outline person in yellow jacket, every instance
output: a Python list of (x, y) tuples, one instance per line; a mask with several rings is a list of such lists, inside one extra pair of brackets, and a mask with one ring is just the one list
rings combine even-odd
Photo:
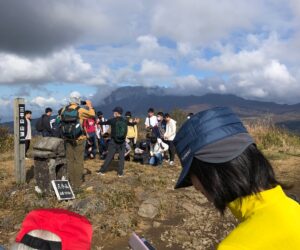
[[(128, 126), (127, 138), (134, 149), (136, 148), (136, 145), (138, 137), (138, 130), (137, 125), (133, 125), (135, 126)], [(132, 117), (132, 115), (130, 111), (127, 111), (125, 114), (125, 116), (128, 121), (132, 123), (135, 120)]]
[[(81, 184), (83, 179), (84, 159), (84, 152), (86, 137), (84, 133), (75, 140), (65, 139), (66, 151), (66, 155), (68, 171), (68, 177), (71, 183), (74, 188), (78, 188)], [(80, 103), (80, 94), (77, 92), (72, 92), (70, 96), (70, 102), (68, 108), (73, 109), (78, 109), (78, 114), (81, 126), (82, 126), (84, 119), (93, 118), (95, 117), (95, 112), (92, 105), (91, 101), (87, 100), (85, 104), (86, 108), (79, 107)], [(62, 114), (63, 112), (65, 110), (62, 110)]]
[(192, 185), (206, 196), (222, 214), (227, 207), (239, 221), (239, 225), (218, 245), (217, 250), (300, 250), (300, 204), (286, 195), (276, 178), (272, 167), (261, 151), (257, 148), (254, 141), (238, 117), (229, 108), (213, 108), (199, 113), (191, 117), (181, 128), (177, 134), (174, 143), (183, 168), (175, 188), (187, 187)]

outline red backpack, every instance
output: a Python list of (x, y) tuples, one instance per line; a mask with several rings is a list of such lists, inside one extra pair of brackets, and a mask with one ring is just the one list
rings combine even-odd
[[(70, 211), (62, 209), (38, 209), (30, 212), (23, 221), (21, 229), (16, 238), (16, 242), (25, 244), (25, 245), (33, 247), (39, 245), (38, 249), (50, 249), (73, 250), (87, 250), (91, 249), (92, 231), (92, 226), (90, 222), (84, 217), (80, 215)], [(52, 244), (56, 244), (52, 241), (44, 240), (36, 237), (30, 236), (28, 233), (34, 230), (43, 230), (48, 231), (60, 237), (61, 241), (61, 246), (54, 245)]]
[(95, 133), (96, 130), (95, 125), (96, 124), (95, 119), (91, 118), (87, 119), (85, 119), (83, 123), (83, 127), (85, 128), (87, 133)]

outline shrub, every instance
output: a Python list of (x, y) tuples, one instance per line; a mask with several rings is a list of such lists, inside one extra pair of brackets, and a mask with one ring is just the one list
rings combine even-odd
[(3, 153), (12, 150), (14, 146), (14, 142), (13, 135), (9, 133), (9, 129), (6, 127), (1, 127), (0, 125), (0, 153)]
[(300, 138), (298, 135), (294, 134), (289, 131), (279, 127), (275, 126), (274, 122), (269, 117), (264, 119), (260, 119), (246, 123), (247, 128), (249, 132), (255, 139), (256, 143), (260, 149), (265, 150), (270, 150), (288, 154), (296, 155), (300, 155)]

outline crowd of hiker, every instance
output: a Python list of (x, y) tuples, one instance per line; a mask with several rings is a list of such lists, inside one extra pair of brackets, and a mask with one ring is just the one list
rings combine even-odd
[[(80, 185), (83, 171), (84, 160), (99, 158), (104, 161), (97, 173), (104, 176), (116, 154), (118, 155), (118, 177), (124, 176), (124, 161), (134, 161), (145, 165), (158, 166), (162, 166), (163, 162), (167, 162), (171, 166), (174, 164), (175, 148), (173, 141), (176, 135), (176, 122), (169, 113), (157, 112), (152, 108), (148, 109), (144, 124), (140, 122), (140, 118), (134, 118), (131, 111), (124, 112), (123, 107), (115, 107), (112, 111), (113, 118), (106, 119), (102, 111), (95, 111), (91, 101), (82, 101), (79, 93), (75, 92), (70, 96), (69, 104), (59, 110), (55, 118), (51, 108), (47, 107), (44, 114), (36, 121), (35, 128), (38, 133), (44, 137), (56, 137), (64, 139), (65, 144), (69, 178), (73, 186), (76, 187)], [(26, 147), (26, 156), (30, 144), (31, 134), (31, 118), (32, 112), (28, 110), (26, 113), (27, 128)]]

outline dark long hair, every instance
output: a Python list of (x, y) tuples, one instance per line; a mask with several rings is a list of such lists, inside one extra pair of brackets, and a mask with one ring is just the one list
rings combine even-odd
[(201, 161), (194, 157), (190, 171), (190, 174), (196, 175), (206, 192), (212, 200), (216, 208), (223, 214), (227, 204), (237, 198), (257, 193), (263, 190), (271, 189), (280, 183), (275, 179), (275, 175), (272, 166), (262, 153), (254, 144), (250, 144), (243, 153), (236, 158), (228, 162), (222, 163), (209, 163)]

